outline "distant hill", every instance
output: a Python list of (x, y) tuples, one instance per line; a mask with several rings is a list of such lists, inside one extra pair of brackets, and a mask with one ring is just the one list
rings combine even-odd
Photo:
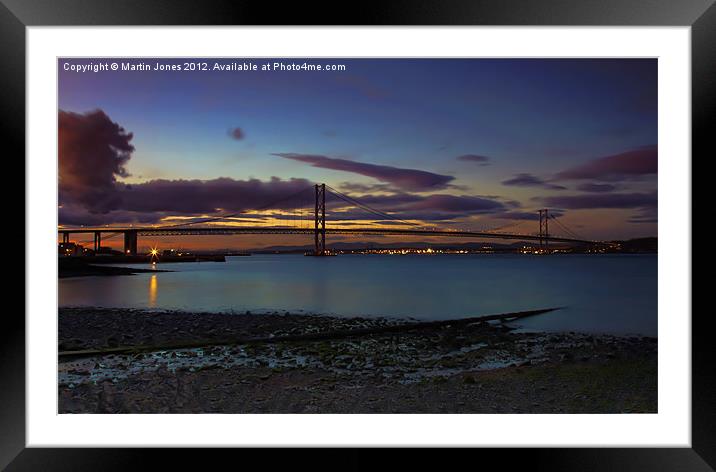
[(644, 238), (640, 238), (617, 242), (621, 245), (622, 251), (620, 252), (635, 253), (656, 253), (658, 248), (658, 239), (655, 237), (648, 237)]
[[(408, 248), (423, 249), (427, 248), (440, 249), (453, 249), (476, 250), (484, 248), (488, 248), (509, 250), (526, 246), (538, 246), (538, 243), (529, 243), (517, 242), (509, 244), (477, 242), (455, 243), (437, 243), (421, 241), (391, 243), (359, 242), (338, 242), (326, 244), (334, 250), (387, 249)], [(307, 251), (313, 249), (313, 245), (302, 245), (300, 246), (272, 246), (250, 250), (254, 253), (269, 252), (290, 252)]]
[[(518, 241), (511, 243), (479, 242), (451, 243), (439, 243), (420, 241), (388, 243), (364, 242), (347, 242), (338, 241), (329, 243), (328, 247), (333, 250), (344, 251), (351, 251), (369, 249), (424, 249), (428, 248), (449, 250), (477, 250), (489, 248), (498, 252), (503, 251), (509, 252), (524, 247), (539, 247), (539, 242), (526, 242)], [(620, 245), (621, 249), (609, 252), (630, 253), (657, 253), (657, 237), (649, 237), (620, 241), (611, 241)], [(254, 253), (281, 253), (304, 252), (313, 250), (313, 244), (291, 246), (287, 245), (266, 247), (253, 249), (248, 252)], [(551, 244), (550, 247), (560, 247), (565, 245)], [(579, 245), (574, 247), (578, 251)]]

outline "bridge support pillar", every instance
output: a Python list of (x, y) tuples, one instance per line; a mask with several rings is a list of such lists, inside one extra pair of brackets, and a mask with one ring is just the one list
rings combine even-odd
[(124, 255), (137, 255), (137, 230), (129, 230), (124, 232)]
[(63, 232), (62, 235), (62, 241), (65, 245), (66, 244), (70, 242), (70, 234), (67, 232)]
[(101, 232), (97, 231), (94, 234), (94, 253), (98, 253), (101, 247)]
[(325, 184), (315, 184), (315, 207), (314, 230), (314, 256), (326, 256), (325, 239), (325, 234), (326, 230), (325, 225)]

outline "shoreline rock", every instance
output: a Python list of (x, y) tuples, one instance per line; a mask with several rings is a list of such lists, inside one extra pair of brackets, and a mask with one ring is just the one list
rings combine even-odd
[[(585, 412), (656, 411), (656, 357), (658, 342), (655, 338), (568, 333), (522, 333), (506, 330), (504, 325), (482, 323), (456, 328), (442, 327), (433, 330), (333, 340), (252, 345), (215, 346), (208, 348), (177, 349), (143, 354), (102, 356), (59, 363), (60, 412), (97, 412), (99, 407), (117, 412), (435, 412)], [(59, 308), (59, 343), (65, 347), (97, 348), (129, 338), (132, 343), (218, 338), (230, 335), (238, 337), (279, 335), (396, 324), (401, 320), (386, 318), (342, 318), (317, 315), (196, 313), (96, 308)], [(195, 398), (175, 399), (179, 383), (190, 390), (199, 388), (207, 402)], [(98, 393), (104, 392), (101, 404), (96, 402)], [(363, 402), (361, 395), (371, 392)]]

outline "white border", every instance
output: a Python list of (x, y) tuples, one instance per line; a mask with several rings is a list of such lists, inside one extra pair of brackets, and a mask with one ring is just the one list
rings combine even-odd
[[(371, 445), (597, 446), (691, 446), (690, 341), (691, 310), (690, 299), (690, 28), (682, 27), (377, 27), (207, 28), (185, 27), (33, 27), (27, 29), (27, 247), (33, 249), (27, 252), (27, 446), (73, 445), (218, 446), (243, 445)], [(659, 226), (659, 413), (639, 415), (130, 415), (58, 415), (56, 377), (56, 273), (46, 264), (56, 258), (56, 58), (62, 56), (282, 57), (659, 57), (659, 220), (670, 222)]]

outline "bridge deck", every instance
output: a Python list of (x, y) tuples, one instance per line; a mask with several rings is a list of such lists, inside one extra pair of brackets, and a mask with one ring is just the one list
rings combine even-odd
[[(162, 227), (139, 227), (119, 228), (115, 227), (87, 228), (58, 228), (58, 234), (126, 233), (131, 231), (141, 236), (173, 236), (196, 235), (228, 235), (251, 234), (308, 234), (313, 235), (316, 231), (312, 228), (268, 227), (231, 227)], [(364, 228), (334, 228), (326, 227), (326, 234), (355, 235), (384, 235), (395, 236), (406, 235), (437, 237), (480, 238), (533, 241), (542, 241), (588, 244), (603, 244), (603, 242), (550, 236), (545, 238), (537, 235), (532, 235), (486, 232), (438, 230), (412, 229)]]

